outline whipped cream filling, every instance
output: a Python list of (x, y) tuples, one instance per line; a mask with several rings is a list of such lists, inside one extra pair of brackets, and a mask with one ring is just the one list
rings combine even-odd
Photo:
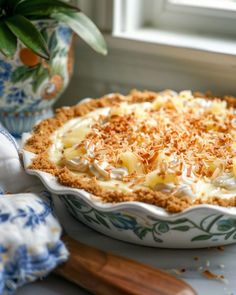
[[(182, 173), (179, 177), (178, 183), (173, 182), (165, 183), (160, 183), (154, 186), (154, 190), (172, 194), (176, 196), (189, 196), (192, 198), (205, 198), (213, 196), (217, 196), (223, 198), (230, 198), (236, 195), (236, 179), (232, 173), (224, 173), (212, 179), (205, 176), (199, 179), (192, 173), (188, 176), (187, 169), (185, 166)], [(97, 178), (98, 183), (103, 187), (107, 189), (114, 190), (118, 189), (127, 192), (145, 186), (145, 181), (136, 184), (132, 187), (133, 182), (132, 179), (126, 182), (122, 179), (129, 174), (127, 167), (114, 167), (106, 162), (99, 163), (99, 162), (95, 160), (91, 162), (81, 157), (75, 157), (66, 161), (66, 165), (77, 175), (81, 175), (89, 173)], [(71, 130), (81, 127), (91, 128), (92, 124), (101, 116), (107, 117), (112, 109), (107, 107), (95, 110), (82, 117), (75, 118), (69, 121), (55, 132), (51, 137), (53, 143), (49, 151), (49, 156), (51, 161), (57, 164), (60, 162), (63, 157), (63, 150), (64, 146), (63, 141), (63, 137)], [(152, 103), (147, 102), (143, 103), (129, 105), (125, 105), (126, 112), (129, 113), (145, 109), (151, 108)], [(200, 108), (209, 108), (212, 106), (212, 102), (201, 98), (196, 98), (194, 102), (202, 107)], [(88, 144), (84, 147), (87, 155), (93, 156), (94, 148), (94, 144)], [(157, 123), (151, 119), (147, 123), (154, 126)], [(104, 118), (104, 124), (106, 124), (106, 120)]]

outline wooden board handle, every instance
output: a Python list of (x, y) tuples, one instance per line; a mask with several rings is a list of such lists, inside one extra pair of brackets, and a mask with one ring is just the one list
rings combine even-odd
[(140, 263), (105, 252), (76, 241), (65, 235), (63, 239), (70, 253), (70, 257), (67, 262), (57, 268), (55, 272), (59, 275), (71, 281), (88, 290), (94, 294), (101, 295), (151, 295), (196, 295), (193, 289), (183, 281), (178, 279), (171, 275), (154, 268), (144, 265)]

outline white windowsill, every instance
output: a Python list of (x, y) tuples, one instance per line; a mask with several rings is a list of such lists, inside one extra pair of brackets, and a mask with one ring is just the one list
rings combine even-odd
[(204, 61), (217, 64), (223, 64), (227, 63), (236, 67), (236, 40), (228, 38), (223, 38), (217, 37), (187, 34), (185, 33), (179, 33), (147, 28), (149, 29), (141, 29), (130, 32), (122, 32), (116, 33), (112, 36), (107, 35), (108, 44), (117, 48), (131, 50), (137, 52), (147, 53), (167, 56), (177, 58), (200, 61), (204, 62)]

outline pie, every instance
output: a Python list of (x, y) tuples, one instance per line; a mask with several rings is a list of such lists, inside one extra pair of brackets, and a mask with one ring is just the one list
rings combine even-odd
[(35, 127), (31, 136), (24, 148), (36, 154), (30, 168), (44, 171), (54, 175), (61, 184), (74, 188), (79, 188), (91, 193), (91, 197), (98, 198), (103, 202), (114, 203), (136, 201), (152, 204), (163, 208), (172, 213), (179, 212), (191, 206), (202, 204), (213, 204), (227, 207), (236, 205), (236, 116), (235, 101), (233, 97), (218, 98), (213, 96), (185, 91), (178, 93), (168, 90), (159, 93), (147, 91), (141, 92), (134, 90), (128, 95), (114, 94), (83, 102), (73, 107), (65, 107), (57, 110), (54, 118), (45, 120)]

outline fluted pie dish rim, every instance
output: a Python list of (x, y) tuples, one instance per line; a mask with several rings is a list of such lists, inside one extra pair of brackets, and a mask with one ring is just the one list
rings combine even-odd
[[(222, 207), (218, 205), (206, 204), (195, 205), (176, 213), (169, 213), (164, 209), (157, 206), (137, 201), (133, 201), (114, 203), (106, 203), (102, 202), (97, 198), (92, 196), (87, 192), (82, 189), (68, 187), (57, 182), (57, 178), (49, 173), (34, 169), (29, 168), (36, 155), (28, 150), (22, 149), (23, 161), (27, 173), (37, 176), (49, 190), (55, 194), (59, 195), (71, 213), (78, 219), (97, 230), (110, 236), (123, 240), (143, 245), (158, 247), (181, 248), (197, 248), (221, 245), (232, 243), (236, 240), (236, 234), (233, 232), (230, 237), (230, 232), (236, 230), (236, 222), (234, 225), (234, 218), (236, 218), (236, 207)], [(119, 226), (111, 220), (110, 213), (113, 213), (123, 220), (124, 216), (129, 216), (133, 218), (136, 225), (134, 229), (124, 224), (125, 221), (120, 221)], [(163, 223), (163, 228), (159, 225), (159, 233), (156, 229), (158, 237), (155, 236), (150, 228), (143, 229), (143, 233), (139, 235), (137, 228), (149, 224), (148, 226), (158, 221)], [(84, 218), (83, 206), (91, 209), (93, 214), (104, 214), (104, 223), (99, 217), (97, 223), (92, 221), (93, 217), (89, 218)], [(206, 233), (204, 226), (204, 219), (209, 220), (208, 228), (210, 228), (210, 224), (217, 233)], [(198, 224), (197, 228), (188, 224), (188, 222), (194, 220), (194, 224)], [(24, 136), (25, 143), (32, 135), (32, 133)], [(83, 101), (87, 102), (92, 99), (87, 98)], [(180, 239), (176, 241), (176, 236), (181, 236)], [(182, 220), (185, 225), (180, 225)], [(177, 225), (173, 228), (175, 221)], [(108, 223), (108, 227), (103, 225)], [(162, 243), (157, 241), (162, 239)]]

